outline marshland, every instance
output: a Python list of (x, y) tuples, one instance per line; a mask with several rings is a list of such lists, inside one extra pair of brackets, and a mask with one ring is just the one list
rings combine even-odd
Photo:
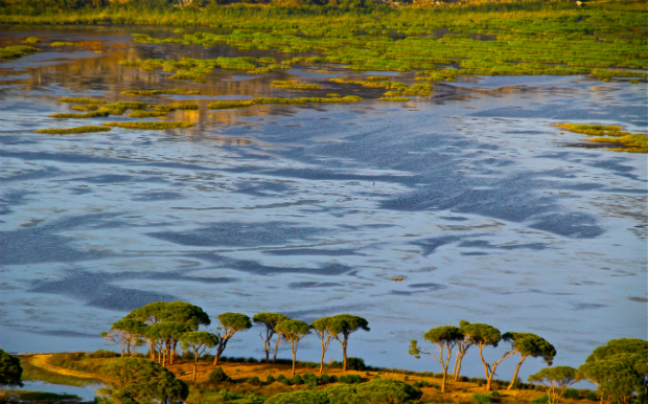
[[(552, 365), (578, 368), (595, 348), (618, 338), (647, 339), (646, 244), (647, 138), (648, 6), (645, 1), (528, 1), (396, 4), (367, 2), (274, 3), (46, 1), (0, 1), (0, 306), (0, 349), (23, 356), (27, 389), (92, 397), (100, 380), (90, 380), (88, 389), (33, 364), (30, 355), (113, 349), (100, 334), (129, 312), (152, 302), (187, 301), (211, 314), (277, 312), (309, 324), (324, 316), (350, 313), (368, 319), (372, 331), (354, 334), (348, 346), (370, 369), (354, 371), (367, 383), (391, 371), (396, 381), (441, 383), (435, 376), (415, 372), (441, 372), (439, 363), (407, 355), (409, 344), (432, 328), (464, 321), (492, 324), (504, 331), (535, 333), (553, 344), (558, 353)], [(200, 400), (249, 402), (294, 388), (265, 380), (291, 371), (286, 363), (259, 371), (235, 359), (222, 365), (228, 375), (239, 382)], [(226, 349), (228, 358), (263, 358), (260, 327), (239, 333)], [(436, 388), (423, 387), (423, 402), (476, 402), (479, 385), (448, 385), (457, 397), (436, 395)], [(299, 362), (320, 364), (320, 342), (309, 336), (299, 347)], [(461, 371), (469, 378), (485, 377), (478, 353), (470, 352)], [(547, 365), (538, 359), (525, 362), (518, 377), (524, 382)], [(518, 361), (508, 360), (498, 366), (495, 380), (509, 380)], [(342, 373), (330, 363), (343, 360), (336, 348), (325, 355), (328, 375)], [(183, 380), (190, 376), (188, 356), (172, 371)], [(526, 403), (542, 394), (531, 387), (520, 393)], [(290, 344), (280, 344), (279, 359), (291, 360)], [(100, 355), (74, 358), (83, 363), (110, 361)], [(207, 380), (212, 369), (206, 361), (197, 378)], [(509, 345), (503, 343), (488, 354), (500, 358)], [(596, 386), (583, 381), (574, 388), (596, 390)], [(258, 375), (259, 387), (246, 381)], [(219, 333), (215, 322), (205, 330)]]

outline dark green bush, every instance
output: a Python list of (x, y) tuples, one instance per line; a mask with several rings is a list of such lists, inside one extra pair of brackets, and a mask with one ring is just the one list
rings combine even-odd
[(291, 384), (298, 385), (304, 384), (304, 382), (303, 378), (299, 375), (294, 375), (290, 380)]
[(210, 373), (208, 377), (208, 381), (210, 384), (214, 384), (231, 381), (231, 378), (225, 373), (221, 366), (217, 367), (211, 372)]
[(595, 391), (588, 391), (584, 396), (585, 399), (593, 401), (598, 401), (599, 399)]
[(571, 388), (566, 388), (562, 393), (562, 397), (572, 399), (579, 399), (580, 397), (578, 390)]
[(471, 397), (471, 401), (477, 403), (492, 403), (493, 401), (491, 395), (486, 393), (474, 393)]
[(273, 375), (269, 374), (268, 376), (267, 374), (266, 381), (269, 383), (271, 383), (275, 381), (275, 379)]
[(261, 380), (256, 376), (251, 377), (253, 378), (248, 379), (247, 383), (253, 386), (257, 386), (257, 387), (261, 385)]

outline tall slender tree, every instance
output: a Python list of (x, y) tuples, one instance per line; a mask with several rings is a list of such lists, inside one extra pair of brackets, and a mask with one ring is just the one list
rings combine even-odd
[(325, 355), (330, 343), (335, 337), (339, 331), (336, 327), (334, 318), (330, 317), (324, 317), (316, 320), (311, 324), (312, 329), (313, 329), (320, 340), (322, 350), (320, 364), (320, 371), (319, 369), (320, 376), (323, 372), (323, 366)]
[(221, 324), (221, 331), (218, 336), (219, 338), (219, 342), (213, 364), (217, 365), (220, 358), (227, 345), (228, 341), (239, 331), (245, 331), (251, 328), (252, 324), (250, 319), (246, 314), (226, 312), (217, 316)]
[(180, 342), (182, 350), (189, 350), (194, 354), (194, 359), (192, 381), (196, 382), (197, 359), (208, 350), (218, 345), (219, 339), (217, 335), (204, 331), (193, 331), (183, 334), (180, 338)]
[[(253, 317), (253, 322), (259, 324), (263, 324), (265, 328), (264, 332), (260, 333), (260, 336), (264, 344), (264, 348), (266, 359), (266, 363), (269, 363), (269, 355), (271, 347), (271, 341), (276, 332), (275, 328), (280, 322), (288, 319), (288, 317), (280, 313), (266, 312), (258, 313)], [(275, 353), (273, 363), (276, 361), (276, 357), (277, 349), (275, 349)], [(278, 335), (276, 347), (278, 347), (280, 339)]]
[(556, 348), (544, 339), (532, 333), (524, 333), (508, 332), (503, 335), (502, 339), (511, 343), (513, 354), (518, 353), (521, 355), (521, 359), (516, 367), (512, 378), (507, 390), (511, 390), (515, 383), (521, 366), (528, 357), (533, 357), (535, 358), (542, 357), (548, 366), (551, 366), (556, 353)]
[(409, 353), (419, 359), (421, 352), (430, 355), (433, 359), (441, 364), (443, 371), (443, 375), (441, 388), (441, 392), (445, 392), (445, 388), (448, 368), (452, 355), (452, 351), (459, 341), (463, 341), (464, 335), (458, 327), (447, 325), (433, 328), (424, 334), (424, 338), (432, 344), (437, 344), (439, 352), (438, 357), (434, 354), (419, 346), (417, 340), (412, 340)]
[(333, 338), (334, 338), (340, 342), (342, 346), (343, 358), (343, 371), (346, 372), (347, 368), (347, 351), (349, 335), (359, 330), (370, 331), (367, 320), (358, 316), (347, 314), (341, 314), (332, 317), (333, 319), (331, 326), (331, 331), (335, 334)]
[[(453, 368), (453, 380), (457, 381), (460, 375), (461, 367), (463, 358), (469, 349), (473, 344), (469, 337), (464, 332), (464, 338), (457, 342), (457, 353), (455, 361)], [(462, 330), (464, 326), (471, 324), (464, 320), (460, 320), (460, 330)]]
[(296, 371), (296, 355), (300, 341), (310, 333), (310, 325), (300, 320), (287, 320), (280, 323), (277, 327), (277, 331), (281, 332), (282, 338), (289, 342), (292, 354), (292, 376), (294, 376)]
[(475, 323), (461, 327), (464, 334), (468, 335), (472, 343), (478, 347), (481, 360), (483, 364), (486, 375), (487, 382), (486, 387), (486, 391), (490, 391), (493, 378), (496, 372), (497, 366), (504, 360), (514, 354), (514, 351), (508, 351), (498, 360), (492, 363), (487, 362), (484, 357), (483, 351), (486, 346), (490, 346), (497, 347), (501, 339), (501, 332), (496, 328), (486, 324)]

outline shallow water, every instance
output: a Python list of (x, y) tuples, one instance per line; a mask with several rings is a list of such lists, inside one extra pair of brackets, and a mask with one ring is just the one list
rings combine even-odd
[[(103, 51), (58, 49), (0, 64), (0, 149), (2, 185), (0, 189), (0, 345), (11, 352), (46, 352), (106, 348), (99, 334), (130, 310), (155, 300), (184, 300), (201, 306), (215, 319), (218, 313), (276, 311), (307, 321), (347, 311), (367, 318), (373, 331), (354, 334), (348, 350), (371, 365), (440, 371), (435, 362), (406, 355), (409, 342), (436, 325), (457, 324), (461, 319), (492, 324), (504, 331), (530, 331), (547, 338), (559, 350), (555, 364), (578, 366), (596, 346), (619, 337), (646, 338), (646, 192), (646, 156), (577, 147), (585, 136), (559, 132), (552, 124), (565, 121), (624, 125), (631, 131), (646, 131), (646, 84), (632, 85), (625, 81), (604, 83), (585, 77), (491, 77), (437, 85), (435, 97), (399, 104), (374, 100), (381, 93), (330, 83), (312, 67), (259, 76), (238, 72), (216, 72), (205, 84), (168, 81), (166, 74), (116, 65), (125, 58), (237, 55), (232, 49), (132, 44), (123, 28), (91, 35)], [(113, 117), (84, 120), (56, 120), (46, 115), (70, 110), (55, 99), (69, 94), (125, 101), (119, 90), (155, 88), (199, 88), (202, 96), (165, 96), (164, 101), (196, 100), (204, 106), (209, 100), (271, 95), (287, 97), (302, 93), (268, 87), (272, 79), (306, 77), (328, 87), (307, 95), (362, 93), (367, 99), (359, 104), (291, 107), (259, 106), (242, 110), (176, 112), (172, 117), (198, 123), (190, 130), (142, 131), (115, 129), (108, 133), (59, 136), (36, 134), (35, 129), (78, 126), (128, 118)], [(257, 329), (236, 336), (225, 355), (262, 357)], [(40, 31), (41, 35), (62, 40), (82, 40), (90, 33), (78, 30)], [(312, 336), (301, 345), (298, 359), (318, 361), (318, 341)], [(476, 353), (466, 356), (465, 374), (482, 376)], [(517, 361), (510, 359), (500, 366), (499, 378), (508, 379)], [(522, 379), (544, 366), (538, 361), (528, 361), (522, 368)], [(4, 44), (32, 33), (0, 31)], [(328, 352), (327, 359), (340, 359), (337, 345)], [(400, 79), (411, 82), (413, 74), (402, 74)]]

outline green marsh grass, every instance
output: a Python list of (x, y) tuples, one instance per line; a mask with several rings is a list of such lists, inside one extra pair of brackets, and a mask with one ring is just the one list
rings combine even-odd
[(108, 101), (97, 99), (86, 98), (74, 97), (65, 97), (57, 99), (60, 102), (70, 103), (89, 104), (103, 104), (107, 102)]
[(190, 95), (195, 95), (200, 94), (200, 90), (194, 90), (175, 88), (177, 89), (170, 89), (164, 90), (160, 89), (152, 90), (131, 90), (123, 91), (120, 93), (126, 95), (139, 96), (149, 96), (165, 94)]
[(76, 44), (72, 42), (64, 42), (58, 41), (56, 42), (52, 42), (50, 45), (53, 47), (63, 47), (76, 46)]
[(16, 46), (11, 46), (3, 48), (0, 48), (0, 59), (14, 59), (22, 57), (32, 53), (40, 51), (40, 49), (34, 47), (23, 45)]
[(275, 80), (271, 82), (271, 86), (279, 88), (288, 89), (320, 89), (320, 86), (317, 84), (313, 84), (297, 83), (293, 81), (287, 80)]
[(129, 114), (127, 115), (130, 117), (137, 118), (141, 118), (162, 117), (168, 115), (170, 111), (169, 112), (163, 111), (153, 111), (139, 110), (135, 110)]
[(624, 146), (612, 148), (613, 151), (631, 152), (638, 153), (648, 153), (648, 135), (641, 133), (632, 133), (624, 131), (620, 126), (612, 125), (581, 124), (569, 123), (560, 123), (555, 126), (571, 132), (595, 136), (591, 138), (587, 138), (586, 141), (609, 143)]
[(49, 115), (49, 117), (61, 119), (66, 118), (72, 118), (81, 119), (101, 117), (107, 117), (110, 113), (105, 110), (98, 110), (96, 111), (92, 111), (85, 113), (61, 113), (53, 114)]
[(200, 108), (201, 107), (197, 104), (183, 103), (173, 103), (169, 105), (169, 107), (175, 110), (199, 110)]
[(193, 126), (194, 124), (190, 122), (180, 121), (174, 122), (109, 122), (102, 124), (109, 127), (115, 127), (127, 129), (157, 130), (173, 129), (178, 128), (188, 128)]
[(267, 105), (271, 104), (286, 105), (322, 104), (345, 104), (358, 102), (363, 100), (363, 98), (356, 96), (345, 96), (343, 97), (333, 97), (329, 98), (319, 97), (280, 98), (278, 97), (260, 97), (249, 100), (235, 101), (217, 101), (213, 102), (208, 105), (208, 109), (221, 109), (240, 108), (263, 104)]
[(83, 126), (79, 127), (69, 128), (64, 129), (60, 128), (55, 128), (36, 130), (37, 133), (54, 134), (58, 134), (62, 135), (67, 134), (79, 134), (84, 133), (103, 132), (107, 132), (111, 130), (109, 127), (101, 126)]

